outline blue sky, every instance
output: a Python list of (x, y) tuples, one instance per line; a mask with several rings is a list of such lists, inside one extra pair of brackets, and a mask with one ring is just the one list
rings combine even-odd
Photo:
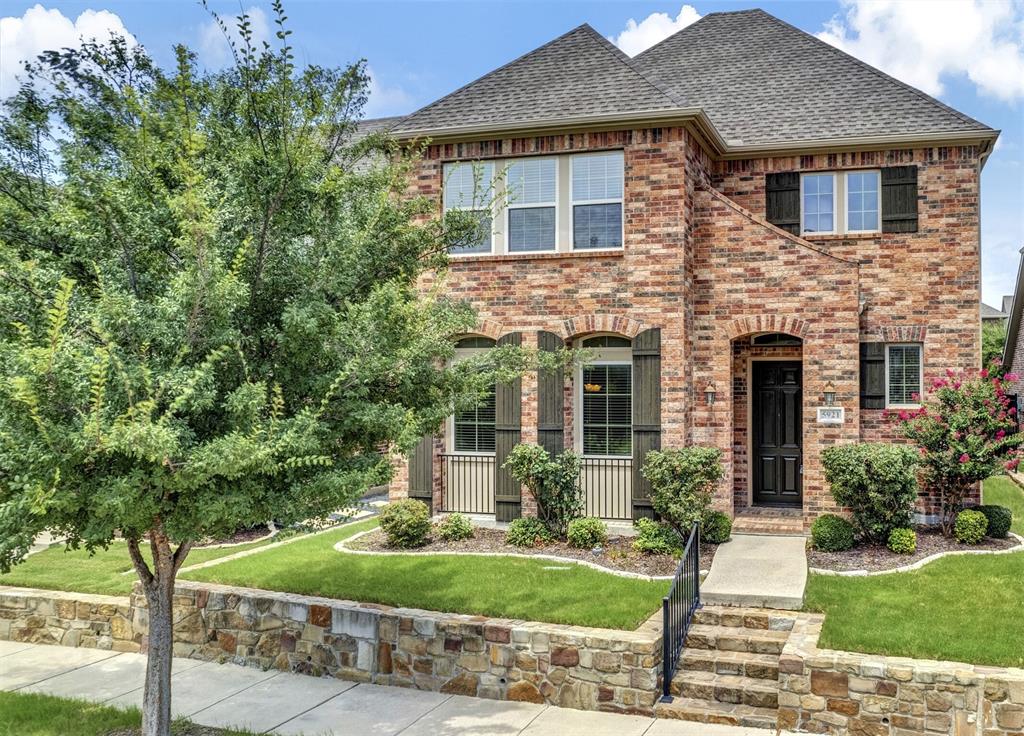
[[(1019, 250), (1024, 244), (1024, 0), (841, 0), (837, 2), (572, 2), (447, 2), (437, 1), (405, 2), (324, 2), (285, 0), (299, 62), (338, 66), (364, 57), (369, 63), (373, 81), (369, 115), (402, 114), (421, 106), (585, 21), (633, 54), (708, 12), (759, 7), (848, 51), (1003, 132), (982, 176), (983, 293), (986, 301), (997, 306), (1001, 295), (1012, 292)], [(205, 10), (192, 0), (153, 0), (38, 3), (2, 0), (0, 12), (0, 93), (10, 92), (17, 61), (54, 45), (70, 45), (81, 35), (105, 35), (110, 28), (133, 35), (162, 65), (172, 63), (171, 45), (182, 41), (198, 51), (202, 62), (212, 67), (226, 63), (226, 46)], [(253, 8), (256, 33), (272, 36), (269, 1), (210, 2), (216, 12), (234, 17), (241, 7)]]

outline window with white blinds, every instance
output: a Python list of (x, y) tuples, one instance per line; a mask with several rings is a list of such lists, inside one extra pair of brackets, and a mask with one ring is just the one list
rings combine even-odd
[(887, 405), (893, 407), (919, 405), (922, 388), (922, 346), (918, 344), (889, 344), (886, 350), (886, 387)]
[(491, 453), (495, 452), (495, 392), (493, 387), (481, 402), (471, 409), (461, 411), (456, 414), (454, 420), (454, 443), (456, 452), (470, 452)]
[(479, 223), (474, 240), (451, 250), (453, 253), (464, 254), (491, 253), (493, 246), (493, 225), (490, 201), (493, 196), (494, 162), (445, 163), (443, 170), (444, 181), (443, 194), (444, 212), (452, 210), (464, 210), (472, 212), (477, 216)]
[(574, 156), (572, 160), (572, 225), (574, 249), (605, 249), (622, 247), (624, 174), (623, 154), (620, 150), (598, 154), (585, 154)]
[(632, 451), (632, 365), (627, 363), (595, 364), (584, 366), (582, 373), (582, 435), (584, 455), (611, 456), (630, 456)]
[(508, 232), (508, 252), (552, 251), (556, 249), (557, 217), (557, 160), (552, 158), (514, 160), (507, 168)]

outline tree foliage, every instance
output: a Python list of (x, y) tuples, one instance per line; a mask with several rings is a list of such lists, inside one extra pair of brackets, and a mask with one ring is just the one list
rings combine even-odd
[(1002, 373), (1001, 360), (1005, 342), (1007, 329), (1005, 321), (987, 322), (982, 324), (982, 348), (981, 367), (989, 367), (993, 372)]
[(648, 452), (643, 462), (642, 473), (651, 485), (650, 495), (653, 508), (665, 522), (669, 523), (683, 539), (687, 539), (693, 524), (703, 524), (710, 510), (716, 486), (724, 474), (720, 449), (710, 447), (692, 446), (678, 449), (655, 450)]

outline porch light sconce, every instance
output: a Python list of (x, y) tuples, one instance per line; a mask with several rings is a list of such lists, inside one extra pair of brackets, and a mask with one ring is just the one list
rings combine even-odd
[(716, 389), (714, 383), (709, 381), (704, 390), (705, 399), (708, 406), (712, 406), (715, 402), (716, 394)]
[(833, 406), (836, 398), (836, 388), (831, 380), (824, 385), (824, 399), (826, 406)]

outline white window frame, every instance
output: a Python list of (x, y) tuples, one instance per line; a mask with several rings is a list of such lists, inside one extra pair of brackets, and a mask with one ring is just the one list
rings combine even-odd
[[(619, 252), (625, 249), (625, 210), (624, 206), (625, 198), (625, 158), (623, 149), (612, 149), (574, 154), (569, 157), (569, 171), (568, 204), (570, 214), (569, 221), (569, 249), (574, 252), (600, 253), (605, 252)], [(622, 197), (590, 200), (576, 200), (573, 196), (573, 186), (572, 161), (578, 158), (600, 156), (605, 156), (611, 153), (617, 153), (623, 156), (623, 166)], [(621, 209), (620, 246), (616, 247), (594, 248), (577, 248), (574, 241), (575, 225), (575, 205), (592, 205), (613, 204), (620, 204)]]
[(463, 206), (459, 205), (449, 206), (444, 201), (445, 194), (449, 177), (445, 175), (445, 168), (466, 165), (473, 167), (480, 165), (492, 165), (492, 180), (491, 184), (497, 191), (499, 183), (505, 178), (498, 173), (497, 161), (491, 160), (461, 160), (442, 162), (442, 213), (450, 211), (464, 211), (475, 212), (490, 209), (491, 228), (489, 234), (489, 250), (485, 252), (448, 251), (449, 257), (460, 258), (468, 258), (492, 255), (496, 253), (495, 225), (496, 221), (493, 202), (486, 207)]
[[(806, 171), (800, 173), (800, 237), (810, 238), (834, 235), (872, 235), (881, 233), (882, 211), (881, 169), (854, 169), (838, 171)], [(848, 177), (852, 174), (865, 174), (868, 173), (875, 174), (878, 185), (878, 207), (876, 228), (864, 230), (853, 230), (848, 228)], [(829, 231), (804, 231), (804, 179), (808, 176), (822, 176), (825, 175), (833, 176), (833, 229)]]
[(893, 347), (914, 347), (918, 349), (919, 353), (919, 366), (918, 389), (916, 393), (920, 396), (923, 392), (924, 380), (924, 347), (922, 343), (909, 343), (886, 343), (885, 348), (885, 396), (886, 408), (903, 409), (915, 409), (920, 407), (920, 402), (914, 403), (890, 403), (890, 349)]
[[(586, 348), (593, 354), (593, 358), (578, 366), (575, 371), (576, 389), (574, 399), (574, 446), (577, 452), (583, 457), (596, 459), (626, 459), (632, 457), (632, 406), (635, 398), (634, 394), (632, 347), (618, 347), (606, 348)], [(585, 366), (593, 365), (626, 365), (630, 366), (631, 402), (630, 421), (631, 443), (631, 451), (629, 455), (583, 455), (583, 431), (584, 427), (583, 404), (584, 389), (583, 384), (583, 374)], [(606, 335), (617, 337), (624, 336), (612, 333), (587, 334), (584, 338), (577, 341), (577, 348), (582, 347), (583, 340)]]
[[(504, 248), (506, 254), (514, 256), (547, 253), (557, 253), (560, 249), (560, 239), (559, 216), (561, 209), (559, 205), (560, 184), (559, 157), (555, 156), (541, 156), (537, 157), (525, 156), (505, 160), (502, 168), (506, 194), (505, 198), (504, 229), (505, 237)], [(555, 176), (554, 188), (555, 200), (550, 202), (517, 203), (510, 198), (507, 172), (511, 165), (517, 162), (528, 160), (549, 160), (554, 162)], [(511, 232), (511, 210), (516, 209), (531, 209), (553, 207), (555, 212), (554, 217), (554, 249), (536, 249), (512, 251), (510, 246)]]
[[(462, 451), (455, 449), (455, 414), (448, 416), (445, 428), (445, 445), (446, 451), (450, 454), (484, 457), (494, 457), (496, 452)], [(490, 350), (495, 349), (492, 347), (475, 347), (471, 348), (456, 348), (451, 364), (456, 364), (476, 355), (485, 353)], [(472, 255), (483, 255), (481, 254), (469, 254)]]

